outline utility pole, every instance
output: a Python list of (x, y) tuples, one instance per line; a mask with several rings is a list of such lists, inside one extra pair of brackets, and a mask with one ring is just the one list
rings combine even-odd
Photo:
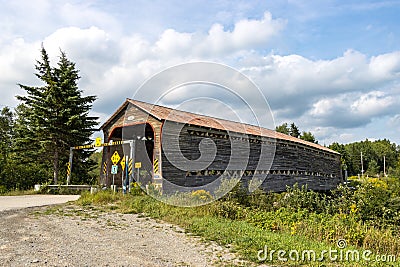
[(386, 163), (385, 156), (383, 156), (384, 170), (384, 177), (386, 177)]
[(364, 174), (363, 161), (363, 154), (361, 150), (361, 170), (362, 178), (364, 178)]

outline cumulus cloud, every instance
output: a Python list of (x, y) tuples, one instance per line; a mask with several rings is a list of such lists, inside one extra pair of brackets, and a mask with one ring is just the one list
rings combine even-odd
[(386, 95), (384, 92), (378, 91), (373, 91), (363, 95), (350, 106), (351, 111), (354, 113), (359, 114), (363, 116), (376, 116), (384, 114), (393, 107), (395, 106), (396, 102), (394, 97)]
[[(228, 27), (221, 24), (213, 24), (205, 32), (182, 32), (172, 28), (164, 30), (156, 40), (134, 33), (122, 35), (102, 26), (94, 17), (113, 23), (113, 19), (104, 14), (93, 11), (86, 14), (95, 27), (88, 23), (87, 27), (72, 25), (60, 27), (46, 35), (43, 39), (31, 41), (15, 36), (0, 37), (0, 68), (3, 74), (0, 78), (1, 96), (7, 103), (14, 103), (13, 96), (18, 93), (16, 83), (36, 84), (33, 67), (39, 56), (40, 44), (42, 40), (51, 57), (52, 61), (56, 63), (60, 48), (76, 63), (82, 77), (80, 86), (86, 94), (94, 94), (99, 97), (94, 106), (94, 113), (104, 118), (115, 110), (126, 97), (131, 97), (140, 84), (153, 75), (167, 67), (196, 60), (221, 62), (231, 65), (250, 77), (256, 83), (271, 105), (276, 121), (295, 121), (306, 126), (301, 129), (314, 131), (318, 137), (329, 140), (329, 135), (347, 141), (351, 135), (342, 135), (336, 130), (365, 126), (375, 118), (391, 117), (394, 125), (400, 125), (397, 104), (400, 99), (400, 90), (394, 89), (400, 78), (400, 50), (371, 57), (354, 50), (345, 51), (343, 55), (329, 60), (311, 59), (296, 54), (282, 55), (267, 52), (274, 37), (280, 35), (286, 24), (286, 20), (274, 19), (268, 11), (260, 19), (242, 19)], [(65, 5), (59, 12), (62, 20), (81, 22), (71, 10), (77, 10), (77, 6)], [(177, 100), (198, 96), (197, 89), (182, 90), (172, 99), (167, 99), (171, 104), (176, 104)], [(218, 90), (207, 90), (208, 97), (223, 98)], [(240, 88), (239, 93), (249, 99), (256, 97), (244, 88)], [(210, 73), (210, 75), (224, 75), (220, 73)], [(221, 77), (227, 79), (234, 79), (234, 77)], [(156, 89), (150, 93), (158, 93)]]
[(114, 41), (110, 39), (109, 35), (104, 30), (94, 27), (83, 29), (76, 27), (68, 27), (59, 29), (44, 39), (44, 45), (48, 47), (49, 54), (56, 55), (58, 54), (59, 49), (67, 51), (70, 57), (81, 60), (88, 60), (92, 62), (103, 63), (101, 62), (112, 63), (116, 63), (118, 55), (116, 54)]
[(369, 67), (369, 71), (373, 78), (378, 79), (387, 79), (400, 78), (400, 51), (396, 51), (394, 52), (372, 57), (370, 61)]
[(355, 128), (367, 124), (372, 121), (372, 119), (382, 116), (389, 115), (393, 113), (396, 107), (396, 98), (399, 99), (399, 96), (393, 96), (381, 91), (372, 91), (364, 94), (360, 93), (341, 94), (335, 97), (325, 98), (319, 100), (314, 103), (312, 108), (305, 114), (312, 120), (323, 126), (332, 126), (340, 128)]
[(172, 29), (167, 29), (169, 30), (164, 31), (160, 38), (155, 45), (154, 52), (162, 55), (171, 56), (175, 56), (181, 54), (187, 54), (189, 49), (191, 49), (193, 45), (193, 39), (192, 41), (193, 34), (187, 33), (181, 33), (176, 31)]
[[(11, 42), (2, 46), (0, 42), (0, 68), (1, 72), (0, 79), (0, 95), (1, 99), (0, 104), (15, 107), (18, 103), (15, 98), (15, 95), (23, 95), (24, 91), (19, 88), (18, 83), (25, 84), (39, 85), (33, 74), (33, 64), (39, 55), (39, 50), (35, 51), (35, 47), (40, 46), (39, 42), (31, 43), (27, 42), (22, 38), (16, 38)], [(31, 62), (32, 64), (27, 64), (27, 61)]]
[[(276, 115), (283, 117), (300, 118), (306, 114), (311, 115), (319, 119), (324, 115), (328, 116), (343, 111), (343, 120), (332, 119), (332, 123), (343, 123), (338, 127), (356, 127), (368, 122), (367, 115), (374, 116), (393, 111), (393, 102), (399, 94), (398, 92), (391, 96), (383, 95), (393, 83), (399, 79), (399, 69), (400, 55), (398, 51), (369, 58), (360, 52), (349, 50), (340, 57), (330, 60), (311, 60), (298, 55), (271, 55), (263, 56), (254, 66), (248, 65), (241, 70), (254, 79), (269, 100)], [(364, 120), (345, 118), (350, 104), (354, 114), (365, 113)], [(382, 89), (381, 93), (374, 92)], [(350, 97), (353, 102), (348, 102)]]
[(184, 33), (178, 32), (173, 29), (168, 29), (164, 31), (155, 45), (155, 52), (163, 56), (167, 55), (169, 56), (188, 53), (193, 57), (218, 57), (225, 56), (232, 53), (236, 53), (243, 50), (252, 50), (265, 47), (271, 42), (271, 38), (279, 34), (285, 26), (286, 21), (281, 19), (273, 19), (271, 13), (265, 12), (263, 18), (259, 20), (255, 20), (244, 19), (235, 23), (232, 30), (225, 29), (223, 25), (217, 23), (212, 25), (207, 34), (197, 32), (193, 33)]
[(218, 24), (214, 24), (209, 31), (204, 41), (199, 46), (199, 50), (206, 54), (211, 52), (220, 54), (245, 49), (256, 49), (264, 46), (270, 42), (271, 38), (276, 35), (285, 27), (286, 21), (278, 19), (277, 20), (273, 19), (271, 13), (265, 11), (264, 16), (261, 20), (241, 20), (235, 24), (232, 31), (226, 31), (222, 25)]

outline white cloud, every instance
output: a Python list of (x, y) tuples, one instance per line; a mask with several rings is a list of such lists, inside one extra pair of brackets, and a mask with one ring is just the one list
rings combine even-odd
[(167, 29), (169, 30), (164, 31), (160, 38), (155, 45), (155, 53), (159, 53), (161, 55), (171, 56), (175, 56), (181, 54), (187, 54), (192, 46), (192, 34), (188, 33), (179, 33), (172, 29)]
[[(348, 110), (342, 103), (353, 104), (355, 100), (351, 102), (347, 101), (347, 96), (356, 94), (358, 98), (370, 92), (378, 91), (387, 92), (395, 81), (399, 80), (397, 63), (400, 59), (400, 55), (397, 51), (370, 58), (360, 52), (349, 50), (340, 57), (330, 60), (311, 60), (299, 55), (290, 55), (284, 56), (271, 54), (264, 56), (260, 55), (258, 61), (253, 58), (242, 70), (248, 75), (260, 86), (270, 103), (275, 113), (279, 116), (298, 118), (310, 111), (313, 116), (329, 113), (332, 107)], [(385, 107), (390, 104), (393, 110), (393, 101), (399, 97), (400, 93), (393, 90), (392, 95), (383, 98), (373, 94), (363, 98), (359, 101), (376, 101), (367, 108), (359, 102), (355, 102), (353, 107), (364, 113), (368, 112), (378, 115), (377, 109), (382, 109), (382, 113), (390, 111)], [(348, 120), (346, 127), (351, 125), (352, 120)], [(383, 66), (378, 67), (378, 63)]]
[(348, 143), (356, 141), (360, 141), (356, 139), (358, 136), (353, 132), (355, 131), (343, 131), (342, 129), (338, 129), (334, 127), (318, 127), (314, 128), (309, 129), (314, 135), (321, 145), (328, 145), (334, 143), (332, 142), (344, 143)]
[(272, 37), (279, 34), (285, 26), (286, 22), (280, 19), (273, 19), (269, 12), (265, 12), (262, 20), (254, 20), (244, 19), (235, 23), (232, 30), (225, 29), (223, 25), (217, 23), (212, 25), (207, 34), (199, 32), (192, 33), (178, 32), (173, 29), (168, 29), (163, 32), (155, 45), (154, 52), (159, 53), (160, 56), (190, 55), (192, 57), (219, 57), (245, 50), (251, 50), (267, 46), (271, 41)]
[(45, 39), (44, 44), (50, 54), (58, 54), (59, 48), (67, 52), (69, 56), (77, 59), (95, 61), (100, 63), (102, 62), (109, 63), (108, 59), (115, 59), (114, 42), (110, 38), (109, 34), (103, 30), (93, 26), (89, 28), (83, 29), (76, 27), (68, 27), (59, 29)]
[(56, 9), (60, 17), (65, 25), (84, 27), (84, 28), (94, 26), (104, 29), (108, 30), (110, 32), (118, 31), (120, 27), (116, 19), (107, 13), (96, 8), (95, 3), (86, 2), (82, 2), (70, 3), (72, 2), (63, 4)]
[[(207, 46), (212, 50), (225, 48), (232, 51), (227, 54), (223, 53), (216, 58), (223, 62), (240, 51), (246, 58), (242, 71), (254, 79), (270, 102), (277, 119), (298, 117), (311, 125), (307, 116), (314, 119), (323, 126), (354, 127), (367, 123), (374, 117), (392, 113), (398, 95), (395, 91), (392, 96), (376, 89), (396, 81), (398, 75), (400, 58), (400, 51), (369, 58), (360, 52), (349, 50), (340, 57), (330, 60), (311, 60), (296, 54), (284, 56), (271, 54), (263, 55), (249, 49), (257, 43), (268, 42), (268, 37), (275, 32), (269, 28), (272, 24), (283, 25), (272, 19), (267, 12), (262, 20), (243, 20), (235, 24), (233, 31), (224, 31), (222, 27), (214, 25), (205, 37), (200, 33), (181, 33), (171, 29), (165, 30), (158, 40), (152, 42), (137, 34), (118, 38), (97, 27), (84, 28), (72, 27), (61, 28), (45, 38), (44, 44), (54, 63), (57, 59), (60, 47), (76, 63), (81, 72), (81, 85), (86, 93), (98, 95), (101, 109), (108, 103), (132, 96), (136, 88), (147, 78), (168, 66), (195, 59), (209, 59), (203, 56), (200, 48)], [(266, 28), (265, 33), (252, 39), (243, 32), (246, 26), (260, 29)], [(38, 43), (27, 44), (16, 38), (14, 46), (28, 47), (27, 51), (39, 50)], [(9, 61), (3, 60), (8, 65), (2, 67), (7, 71), (19, 71)], [(22, 72), (32, 71), (31, 66), (25, 68)], [(11, 79), (17, 79), (16, 75), (6, 75)], [(28, 66), (21, 61), (17, 66)], [(184, 95), (190, 98), (190, 93)], [(246, 90), (240, 92), (245, 95)]]
[[(3, 45), (0, 44), (0, 69), (1, 73), (0, 78), (0, 105), (7, 105), (15, 107), (18, 103), (14, 95), (23, 95), (24, 91), (18, 87), (17, 83), (36, 85), (41, 84), (33, 75), (34, 70), (33, 67), (35, 60), (39, 55), (39, 50), (35, 47), (40, 47), (40, 43), (31, 43), (27, 42), (22, 38), (15, 38), (11, 43)], [(28, 60), (31, 64), (27, 64)]]
[(264, 16), (261, 20), (241, 20), (235, 24), (232, 31), (226, 31), (221, 24), (214, 24), (209, 31), (204, 41), (199, 45), (201, 52), (207, 54), (211, 52), (219, 54), (225, 54), (244, 49), (255, 49), (266, 46), (267, 44), (271, 42), (271, 38), (279, 33), (286, 25), (286, 21), (279, 19), (273, 19), (271, 13), (265, 11)]
[[(343, 55), (329, 60), (310, 59), (297, 54), (281, 55), (266, 52), (274, 37), (281, 34), (286, 24), (286, 20), (274, 19), (268, 11), (259, 19), (242, 19), (228, 27), (214, 23), (209, 29), (202, 32), (182, 32), (172, 28), (164, 30), (156, 40), (145, 37), (135, 32), (125, 35), (112, 31), (119, 26), (111, 17), (94, 9), (86, 10), (83, 14), (78, 14), (79, 6), (67, 4), (54, 13), (60, 14), (60, 20), (69, 21), (65, 27), (59, 27), (45, 36), (44, 44), (50, 55), (53, 63), (57, 62), (60, 48), (76, 63), (82, 77), (80, 84), (85, 93), (99, 95), (94, 112), (104, 118), (106, 114), (113, 112), (126, 97), (131, 97), (140, 84), (152, 75), (168, 67), (181, 63), (197, 60), (209, 60), (225, 63), (237, 68), (254, 80), (268, 99), (278, 121), (289, 119), (305, 126), (304, 130), (313, 130), (317, 136), (326, 140), (333, 134), (342, 141), (351, 138), (335, 133), (335, 129), (359, 127), (368, 124), (373, 118), (392, 117), (394, 122), (399, 121), (395, 104), (400, 101), (400, 91), (393, 85), (400, 80), (400, 50), (370, 57), (355, 50), (345, 51)], [(34, 84), (38, 82), (33, 74), (35, 61), (39, 56), (41, 39), (29, 40), (10, 35), (0, 37), (0, 68), (3, 74), (0, 78), (1, 98), (10, 103), (17, 92), (15, 83)], [(181, 98), (197, 95), (188, 91), (180, 95)], [(249, 98), (254, 97), (244, 90), (240, 93)], [(218, 92), (211, 92), (209, 97), (218, 96)], [(105, 25), (107, 21), (114, 25), (109, 27)], [(44, 2), (44, 7), (50, 3)]]
[(379, 79), (387, 79), (400, 78), (400, 51), (396, 51), (394, 52), (381, 55), (373, 57), (371, 59), (369, 67), (370, 69), (370, 73), (374, 78)]
[(365, 116), (374, 116), (379, 115), (383, 113), (392, 107), (395, 103), (394, 97), (390, 96), (387, 96), (384, 92), (380, 91), (374, 91), (367, 94), (363, 95), (350, 106), (351, 112)]
[(332, 126), (342, 128), (352, 128), (361, 126), (370, 123), (375, 118), (392, 114), (395, 110), (397, 101), (394, 99), (399, 99), (399, 96), (393, 96), (381, 91), (373, 91), (366, 93), (359, 93), (341, 94), (335, 97), (325, 98), (321, 99), (314, 103), (312, 108), (304, 116), (315, 121), (319, 124), (327, 126)]

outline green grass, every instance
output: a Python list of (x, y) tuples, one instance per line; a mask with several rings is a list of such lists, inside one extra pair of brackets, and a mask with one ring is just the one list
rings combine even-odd
[[(187, 231), (200, 237), (205, 241), (215, 241), (219, 244), (225, 246), (229, 246), (232, 251), (236, 252), (246, 260), (257, 263), (261, 263), (257, 258), (258, 251), (267, 246), (269, 250), (283, 250), (287, 251), (294, 250), (300, 251), (309, 250), (314, 250), (318, 256), (324, 250), (337, 249), (335, 242), (319, 241), (315, 238), (308, 236), (306, 231), (311, 229), (304, 228), (304, 231), (294, 231), (289, 228), (281, 227), (281, 229), (273, 230), (267, 227), (263, 227), (249, 220), (253, 215), (253, 211), (241, 210), (246, 215), (234, 214), (236, 219), (232, 219), (220, 215), (225, 213), (228, 205), (222, 201), (218, 201), (207, 205), (189, 208), (172, 206), (158, 201), (146, 195), (135, 195), (137, 196), (117, 194), (110, 192), (99, 192), (93, 195), (84, 193), (77, 203), (85, 207), (90, 207), (94, 206), (99, 207), (105, 211), (112, 210), (123, 213), (137, 213), (178, 225)], [(400, 266), (399, 262), (390, 265), (387, 263), (383, 264), (370, 262), (332, 262), (328, 260), (321, 262), (311, 262), (307, 261), (303, 262), (293, 261), (282, 262), (277, 260), (277, 255), (275, 254), (273, 262), (266, 261), (265, 264), (271, 264), (289, 266), (300, 266), (299, 265), (310, 266)], [(345, 249), (356, 249), (354, 246)], [(363, 251), (359, 247), (358, 251)]]
[(39, 192), (32, 189), (30, 190), (20, 190), (4, 191), (0, 191), (0, 195), (3, 196), (11, 196), (28, 195), (39, 194)]

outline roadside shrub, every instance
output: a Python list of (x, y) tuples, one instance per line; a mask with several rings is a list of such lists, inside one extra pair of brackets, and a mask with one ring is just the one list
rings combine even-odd
[(0, 186), (0, 194), (4, 194), (8, 192), (7, 188), (5, 186), (1, 185)]
[(162, 195), (160, 194), (162, 194), (160, 190), (155, 184), (151, 183), (147, 185), (146, 186), (147, 194), (151, 196), (158, 197)]
[(135, 182), (131, 184), (130, 189), (130, 194), (134, 196), (136, 196), (143, 195), (144, 193), (144, 192), (141, 187), (139, 183)]
[(97, 205), (101, 205), (113, 203), (122, 200), (124, 196), (121, 194), (112, 192), (111, 190), (105, 190), (103, 191), (99, 191), (93, 194), (90, 194), (90, 192), (84, 192), (82, 193), (80, 198), (77, 200), (78, 204), (83, 205), (93, 205), (91, 204)]
[(268, 192), (268, 193), (263, 190), (259, 189), (257, 189), (246, 197), (249, 199), (247, 200), (249, 207), (262, 210), (265, 211), (271, 211), (275, 210), (282, 196), (283, 195), (278, 193)]
[(357, 202), (357, 214), (361, 220), (365, 221), (369, 221), (374, 224), (378, 225), (382, 223), (392, 223), (392, 219), (388, 215), (392, 212), (396, 212), (396, 210), (389, 210), (394, 207), (388, 207), (391, 199), (391, 192), (383, 187), (375, 185), (371, 183), (366, 183), (361, 187), (355, 191), (354, 196)]
[(286, 193), (283, 193), (283, 197), (278, 201), (277, 206), (279, 209), (280, 207), (290, 209), (294, 211), (304, 209), (310, 212), (322, 213), (327, 211), (327, 209), (329, 206), (330, 198), (326, 195), (322, 193), (318, 193), (311, 190), (308, 190), (307, 186), (302, 186), (300, 189), (297, 183), (292, 187), (287, 187)]
[[(231, 202), (241, 206), (246, 207), (253, 209), (260, 209), (268, 211), (273, 210), (276, 205), (277, 205), (277, 201), (281, 198), (281, 194), (277, 193), (269, 192), (268, 193), (261, 189), (257, 189), (250, 193), (248, 189), (242, 182), (238, 182), (221, 200)], [(225, 188), (229, 188), (229, 186), (232, 186), (232, 182), (221, 182), (221, 187)]]
[[(165, 203), (176, 206), (185, 207), (199, 206), (204, 205), (212, 201), (213, 199), (212, 195), (207, 191), (203, 190), (195, 190), (197, 191), (187, 192), (176, 192), (175, 194), (171, 194), (159, 195), (155, 198)], [(154, 195), (150, 194), (148, 195), (155, 197)]]
[(247, 210), (246, 208), (241, 206), (234, 202), (230, 201), (215, 201), (211, 207), (211, 213), (216, 216), (233, 220), (242, 220), (246, 218), (248, 214)]
[(194, 200), (199, 201), (208, 202), (214, 198), (212, 196), (208, 191), (204, 190), (196, 190), (191, 193), (191, 196)]

